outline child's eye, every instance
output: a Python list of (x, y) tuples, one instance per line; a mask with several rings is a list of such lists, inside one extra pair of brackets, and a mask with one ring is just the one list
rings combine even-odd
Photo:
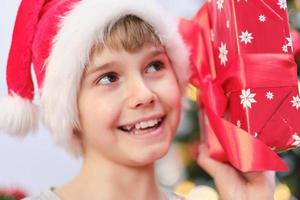
[(146, 73), (152, 73), (158, 71), (160, 71), (164, 66), (164, 64), (160, 61), (156, 61), (151, 63), (147, 66), (146, 71)]
[(107, 73), (103, 75), (97, 80), (97, 84), (105, 85), (110, 84), (118, 80), (119, 78), (116, 73), (112, 72), (108, 72), (110, 73)]

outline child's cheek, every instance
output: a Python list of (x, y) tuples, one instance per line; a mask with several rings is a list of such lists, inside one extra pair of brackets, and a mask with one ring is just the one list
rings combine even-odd
[(177, 82), (174, 75), (173, 77), (172, 74), (165, 79), (161, 82), (160, 90), (160, 94), (161, 94), (160, 98), (166, 107), (168, 111), (172, 113), (172, 121), (175, 125), (180, 122), (178, 122), (180, 117), (181, 107), (182, 95)]
[(123, 106), (124, 102), (122, 100), (121, 95), (120, 95), (114, 94), (116, 95), (111, 95), (100, 98), (99, 101), (98, 105), (99, 111), (98, 115), (100, 115), (102, 120), (106, 122), (105, 125), (108, 128), (115, 128), (116, 126), (116, 124), (122, 112), (124, 105)]
[(176, 79), (174, 74), (172, 72), (167, 78), (163, 80), (161, 86), (160, 85), (163, 94), (168, 100), (168, 102), (174, 106), (176, 106), (174, 105), (180, 106), (181, 98), (181, 94), (178, 83)]

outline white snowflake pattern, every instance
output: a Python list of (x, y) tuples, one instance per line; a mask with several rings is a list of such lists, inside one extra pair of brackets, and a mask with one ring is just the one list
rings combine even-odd
[(300, 146), (300, 138), (298, 134), (299, 133), (294, 133), (293, 135), (294, 143), (293, 141), (292, 145), (297, 147)]
[(291, 35), (290, 37), (286, 37), (286, 39), (287, 43), (282, 46), (282, 51), (286, 53), (288, 52), (288, 47), (290, 47), (293, 52), (293, 47)]
[(278, 0), (277, 6), (278, 4), (280, 8), (281, 9), (286, 10), (287, 8), (287, 4), (286, 0)]
[(239, 120), (237, 120), (236, 124), (239, 129), (241, 126), (241, 121)]
[(269, 100), (273, 100), (274, 96), (273, 92), (269, 91), (266, 93), (266, 98)]
[(264, 21), (265, 23), (266, 19), (265, 15), (261, 15), (263, 14), (259, 15), (259, 21), (263, 23)]
[(289, 52), (288, 51), (288, 46), (286, 44), (282, 46), (282, 51), (285, 53)]
[(245, 90), (244, 88), (242, 91), (242, 94), (240, 96), (241, 100), (241, 104), (243, 104), (243, 107), (246, 108), (252, 108), (252, 104), (251, 106), (252, 103), (256, 103), (256, 100), (254, 98), (256, 94), (255, 93), (251, 93), (250, 89)]
[(216, 1), (218, 9), (221, 10), (223, 8), (224, 0), (217, 0), (217, 3)]
[(247, 29), (244, 33), (243, 30), (240, 36), (239, 36), (241, 40), (241, 42), (244, 42), (245, 44), (253, 42), (252, 41), (252, 39), (254, 39), (251, 32), (247, 32), (249, 31)]
[(291, 35), (290, 37), (286, 37), (287, 42), (287, 46), (288, 46), (292, 47), (293, 46), (292, 41)]
[(219, 58), (222, 66), (223, 65), (225, 66), (227, 61), (228, 61), (227, 57), (228, 53), (228, 51), (226, 47), (226, 43), (221, 42), (221, 46), (219, 48)]
[(297, 96), (293, 97), (295, 96), (291, 97), (294, 99), (291, 101), (293, 107), (296, 107), (297, 111), (300, 107), (300, 99), (298, 94)]

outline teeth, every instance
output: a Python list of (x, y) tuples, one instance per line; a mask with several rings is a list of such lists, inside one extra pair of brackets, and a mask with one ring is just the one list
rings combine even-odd
[(140, 125), (141, 128), (145, 128), (148, 127), (148, 122), (141, 122)]
[(125, 130), (130, 131), (132, 128), (132, 126), (128, 125), (123, 127), (125, 128), (123, 129), (127, 129)]
[(144, 129), (150, 127), (152, 127), (159, 123), (160, 120), (156, 120), (158, 119), (154, 120), (151, 120), (142, 122), (135, 124), (135, 129), (142, 129), (140, 128)]
[(135, 124), (135, 129), (140, 129), (141, 127), (141, 125), (139, 124)]
[(152, 127), (153, 126), (157, 124), (158, 122), (159, 121), (152, 120), (148, 122), (148, 126)]
[(156, 125), (162, 121), (161, 117), (160, 119), (157, 119), (146, 121), (141, 122), (134, 125), (128, 125), (121, 127), (124, 129), (130, 132), (134, 128), (136, 129), (134, 130), (133, 131), (134, 134), (139, 134), (139, 131), (138, 130), (147, 128), (152, 127)]

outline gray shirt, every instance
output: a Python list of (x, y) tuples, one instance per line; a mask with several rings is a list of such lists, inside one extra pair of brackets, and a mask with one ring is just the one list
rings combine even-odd
[[(36, 196), (30, 197), (28, 197), (22, 200), (63, 200), (55, 194), (52, 190), (48, 190), (46, 191), (45, 191)], [(167, 199), (165, 200), (184, 200), (184, 198), (177, 195), (172, 192), (165, 192)]]

